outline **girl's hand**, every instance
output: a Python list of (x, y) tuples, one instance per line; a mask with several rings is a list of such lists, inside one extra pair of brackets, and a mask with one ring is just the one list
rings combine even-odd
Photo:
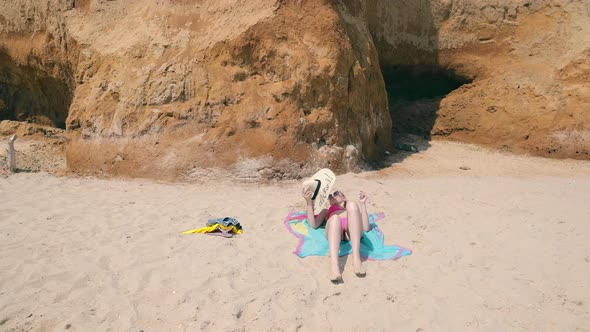
[(311, 198), (313, 194), (313, 192), (311, 190), (307, 189), (306, 191), (305, 187), (302, 192), (302, 195), (308, 204), (310, 204), (312, 200)]
[(367, 200), (367, 196), (365, 192), (361, 191), (359, 194), (359, 202), (363, 204), (365, 204)]

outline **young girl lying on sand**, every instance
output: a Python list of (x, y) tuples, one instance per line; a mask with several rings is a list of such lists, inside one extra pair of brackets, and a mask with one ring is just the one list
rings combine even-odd
[(341, 282), (342, 278), (338, 263), (338, 255), (341, 240), (351, 241), (353, 264), (355, 274), (359, 277), (364, 277), (366, 273), (361, 261), (360, 250), (360, 241), (362, 233), (370, 230), (370, 226), (366, 206), (367, 195), (361, 191), (359, 194), (359, 202), (349, 202), (344, 194), (339, 191), (335, 191), (328, 196), (330, 205), (330, 209), (324, 209), (315, 216), (312, 199), (313, 192), (309, 189), (303, 189), (303, 195), (307, 204), (307, 211), (308, 221), (311, 227), (318, 228), (326, 221), (326, 234), (328, 239), (331, 265), (330, 272), (330, 280), (333, 282)]

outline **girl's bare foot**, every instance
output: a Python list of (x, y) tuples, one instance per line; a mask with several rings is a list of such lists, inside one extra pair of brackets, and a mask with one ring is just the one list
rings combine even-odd
[(366, 270), (361, 261), (359, 257), (358, 259), (354, 259), (353, 265), (354, 269), (354, 271), (357, 277), (365, 277), (366, 275)]
[(334, 266), (332, 266), (330, 274), (330, 281), (334, 282), (332, 283), (337, 283), (342, 282), (342, 276), (339, 269), (338, 265)]

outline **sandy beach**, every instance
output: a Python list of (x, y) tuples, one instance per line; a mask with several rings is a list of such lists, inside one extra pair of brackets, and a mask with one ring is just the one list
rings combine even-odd
[[(0, 332), (59, 331), (105, 332), (234, 331), (539, 332), (590, 332), (590, 0), (347, 1), (226, 0), (12, 0), (0, 5)], [(354, 243), (354, 257), (302, 257), (311, 252), (326, 252), (325, 230), (309, 230), (304, 222), (302, 184), (318, 170), (327, 175), (318, 187), (312, 178), (316, 204), (332, 193), (332, 212), (341, 214), (329, 221), (330, 243), (337, 244), (341, 228), (348, 226), (350, 242), (340, 247), (343, 253)], [(210, 219), (236, 217), (244, 233), (230, 238), (185, 232), (205, 227)], [(354, 200), (367, 198), (368, 219), (359, 215), (335, 190)], [(356, 254), (361, 226), (367, 231)], [(377, 220), (378, 230), (370, 230), (367, 219)]]
[[(434, 142), (427, 151), (410, 155), (382, 170), (337, 176), (337, 188), (352, 196), (361, 189), (367, 192), (370, 212), (383, 212), (386, 217), (380, 223), (387, 244), (399, 244), (413, 249), (413, 255), (394, 261), (366, 261), (367, 278), (357, 278), (348, 259), (342, 258), (344, 284), (334, 285), (328, 281), (328, 257), (299, 258), (292, 253), (298, 241), (282, 225), (288, 212), (305, 208), (298, 181), (269, 184), (238, 184), (212, 177), (201, 183), (187, 184), (158, 183), (154, 181), (58, 177), (44, 173), (19, 173), (0, 180), (0, 331), (341, 331), (590, 331), (590, 162), (567, 160), (563, 161), (508, 155), (458, 143)], [(182, 231), (203, 226), (208, 218), (236, 216), (244, 227), (244, 233), (231, 239), (201, 235), (180, 235)]]

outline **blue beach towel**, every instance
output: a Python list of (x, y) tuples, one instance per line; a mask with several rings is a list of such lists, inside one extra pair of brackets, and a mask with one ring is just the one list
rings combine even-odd
[[(325, 232), (324, 226), (314, 229), (307, 223), (307, 213), (304, 211), (294, 211), (287, 216), (284, 223), (288, 230), (299, 239), (299, 243), (296, 249), (293, 253), (300, 257), (315, 256), (327, 256), (329, 253), (329, 247)], [(377, 226), (376, 222), (384, 218), (384, 214), (380, 213), (378, 214), (370, 214), (369, 219), (372, 229), (368, 232), (363, 233), (360, 244), (360, 250), (361, 256), (370, 260), (393, 260), (409, 255), (413, 252), (409, 249), (395, 245), (384, 245), (384, 235)], [(340, 246), (339, 257), (352, 253), (352, 248), (349, 242), (343, 241)]]

